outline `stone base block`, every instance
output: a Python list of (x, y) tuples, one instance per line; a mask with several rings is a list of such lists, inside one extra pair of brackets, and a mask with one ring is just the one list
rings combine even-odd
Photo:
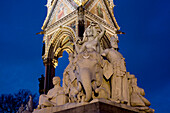
[(146, 113), (141, 111), (140, 111), (137, 109), (124, 104), (117, 104), (117, 103), (106, 100), (98, 99), (93, 100), (92, 102), (88, 103), (77, 103), (79, 104), (74, 103), (70, 103), (60, 106), (53, 107), (49, 107), (38, 110), (34, 110), (34, 112), (32, 113)]

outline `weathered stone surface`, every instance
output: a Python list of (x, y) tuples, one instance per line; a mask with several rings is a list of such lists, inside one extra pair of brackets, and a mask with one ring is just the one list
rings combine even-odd
[(89, 104), (86, 105), (73, 108), (57, 112), (54, 113), (74, 113), (72, 112), (77, 113), (139, 113), (136, 111), (134, 111), (122, 108), (115, 106), (114, 106), (100, 102), (97, 102)]
[(119, 104), (114, 102), (108, 101), (110, 100), (98, 99), (94, 99), (92, 102), (88, 103), (72, 103), (64, 105), (53, 107), (49, 107), (42, 109), (38, 110), (34, 110), (34, 112), (32, 113), (143, 113), (141, 112), (137, 109), (133, 107), (123, 104)]

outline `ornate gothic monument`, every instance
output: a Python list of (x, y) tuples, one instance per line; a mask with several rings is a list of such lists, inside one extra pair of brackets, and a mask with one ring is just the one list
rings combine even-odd
[[(113, 10), (114, 6), (113, 0), (48, 0), (47, 4), (48, 12), (42, 28), (44, 36), (43, 40), (44, 44), (43, 56), (42, 56), (45, 67), (45, 85), (44, 94), (40, 95), (38, 108), (33, 113), (139, 113), (152, 113), (155, 111), (149, 107), (151, 103), (144, 97), (145, 93), (143, 89), (137, 86), (137, 78), (126, 70), (126, 65), (124, 59), (122, 55), (118, 50), (118, 38), (117, 34), (122, 34), (114, 16)], [(66, 68), (63, 74), (63, 84), (61, 88), (60, 84), (60, 77), (55, 77), (55, 69), (58, 64), (58, 60), (62, 55), (63, 51), (66, 51), (69, 55), (69, 64)]]

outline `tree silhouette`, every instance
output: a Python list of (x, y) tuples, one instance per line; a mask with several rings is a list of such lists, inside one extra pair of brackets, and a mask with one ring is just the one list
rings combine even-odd
[(19, 90), (17, 93), (11, 94), (2, 94), (0, 97), (0, 112), (3, 113), (16, 113), (21, 105), (22, 103), (25, 107), (26, 105), (29, 100), (29, 95), (31, 95), (33, 99), (33, 108), (37, 108), (36, 107), (38, 103), (38, 95), (36, 94), (32, 94), (30, 90), (24, 89)]
[(13, 95), (11, 94), (6, 95), (2, 94), (0, 97), (0, 111), (4, 113), (6, 112), (10, 113), (8, 112), (12, 113), (12, 112), (16, 110), (12, 108), (16, 108), (17, 106), (17, 104)]

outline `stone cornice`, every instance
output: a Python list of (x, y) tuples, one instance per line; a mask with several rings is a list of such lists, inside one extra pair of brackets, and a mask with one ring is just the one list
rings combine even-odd
[[(54, 15), (53, 12), (55, 11), (57, 2), (58, 2), (58, 0), (54, 0), (53, 5), (52, 3), (52, 7), (49, 14), (47, 16), (42, 27), (43, 30), (46, 31), (50, 28), (51, 28), (51, 26), (55, 25), (59, 22), (64, 21), (62, 20), (69, 17), (70, 18), (69, 16), (73, 14), (75, 11), (74, 11), (61, 19), (54, 23), (55, 24), (50, 25), (51, 22), (50, 21), (51, 17), (52, 19)], [(115, 26), (117, 29), (118, 30), (121, 28), (119, 27), (113, 14), (114, 13), (111, 13), (105, 0), (102, 0), (102, 2), (105, 6), (105, 8), (107, 15), (108, 16), (110, 21), (112, 21)], [(90, 5), (91, 6), (87, 8), (87, 10), (93, 6), (96, 2), (94, 2)], [(67, 2), (68, 4), (68, 1), (66, 0)]]
[(105, 21), (99, 17), (86, 10), (85, 12), (85, 16), (92, 20), (94, 19), (95, 20), (98, 22), (102, 23), (103, 25), (111, 30), (110, 32), (115, 33), (115, 32), (117, 29), (116, 30), (115, 26), (109, 24)]
[[(77, 13), (78, 13), (76, 9), (74, 12), (73, 10), (73, 12), (69, 14), (57, 21), (53, 24), (48, 26), (44, 31), (47, 32), (51, 31), (51, 30), (63, 25), (63, 24), (67, 22), (68, 23), (74, 19), (78, 16)], [(89, 20), (93, 19), (100, 23), (102, 23), (108, 30), (114, 34), (117, 29), (116, 29), (114, 25), (111, 25), (109, 24), (105, 21), (99, 17), (86, 10), (85, 9), (85, 14), (86, 18), (91, 19)]]
[(51, 29), (55, 27), (57, 27), (63, 25), (63, 23), (65, 23), (69, 21), (73, 20), (73, 17), (74, 19), (77, 15), (77, 10), (76, 10), (71, 13), (65, 16), (59, 20), (57, 21), (53, 24), (48, 26), (45, 30), (45, 32), (46, 32)]
[[(103, 0), (104, 3), (108, 11), (107, 15), (109, 15), (111, 17), (111, 19), (117, 29), (117, 30), (120, 30), (120, 28), (115, 18), (113, 13), (109, 7), (108, 5), (108, 1), (107, 0)], [(113, 10), (113, 7), (112, 10)], [(110, 13), (108, 14), (108, 13)], [(105, 9), (106, 10), (106, 9)]]

